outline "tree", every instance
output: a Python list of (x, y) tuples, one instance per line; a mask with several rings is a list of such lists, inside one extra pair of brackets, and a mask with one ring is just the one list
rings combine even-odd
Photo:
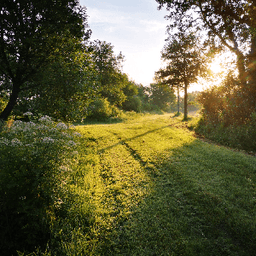
[(150, 84), (150, 94), (151, 92), (150, 98), (153, 105), (158, 107), (162, 110), (166, 111), (171, 105), (174, 101), (176, 97), (175, 96), (174, 91), (169, 85), (160, 83), (156, 83), (154, 84)]
[(142, 109), (142, 101), (138, 95), (139, 93), (139, 85), (138, 85), (134, 82), (129, 80), (128, 76), (125, 74), (124, 73), (125, 79), (124, 78), (125, 85), (122, 90), (123, 90), (123, 92), (126, 97), (125, 101), (122, 104), (122, 109), (126, 111), (131, 111), (140, 112)]
[(227, 0), (190, 0), (156, 0), (159, 4), (159, 8), (161, 8), (165, 5), (170, 12), (168, 16), (171, 22), (169, 29), (179, 28), (180, 32), (192, 27), (207, 31), (209, 41), (216, 43), (227, 48), (236, 54), (237, 58), (237, 66), (239, 73), (239, 78), (243, 86), (246, 86), (248, 80), (256, 86), (255, 82), (256, 74), (256, 18), (256, 0), (244, 0), (246, 1), (234, 0), (231, 1)]
[(86, 9), (79, 6), (79, 0), (47, 0), (43, 1), (31, 0), (1, 0), (0, 21), (0, 93), (7, 93), (9, 96), (8, 102), (0, 115), (0, 119), (7, 120), (17, 102), (21, 93), (28, 94), (39, 85), (34, 81), (38, 80), (38, 75), (42, 74), (43, 70), (51, 63), (52, 57), (61, 52), (66, 58), (70, 58), (69, 51), (64, 53), (61, 49), (71, 37), (75, 46), (80, 46), (83, 40), (89, 39), (90, 30), (85, 31), (87, 23)]
[[(41, 73), (37, 76), (33, 82), (37, 85), (33, 89), (20, 93), (17, 104), (12, 113), (16, 116), (22, 116), (24, 112), (29, 111), (36, 114), (48, 115), (55, 119), (60, 119), (64, 121), (75, 121), (82, 120), (86, 114), (86, 110), (91, 100), (96, 93), (94, 89), (96, 82), (94, 81), (95, 71), (93, 67), (93, 62), (85, 48), (82, 52), (80, 48), (76, 49), (72, 38), (69, 44), (62, 45), (64, 49), (57, 55), (51, 56), (51, 63), (44, 67)], [(66, 55), (61, 53), (69, 51), (69, 58), (66, 58)]]
[(114, 52), (114, 46), (104, 41), (96, 40), (90, 43), (89, 50), (91, 52), (91, 56), (95, 66), (94, 67), (97, 74), (96, 78), (98, 82), (99, 87), (98, 88), (98, 92), (100, 96), (106, 98), (110, 103), (114, 105), (121, 106), (125, 99), (126, 98), (123, 92), (123, 88), (125, 84), (126, 77), (124, 75), (121, 71), (122, 67), (122, 63), (125, 57), (120, 53), (116, 56)]
[(200, 47), (200, 43), (197, 37), (193, 34), (187, 34), (184, 32), (179, 32), (169, 37), (165, 46), (162, 52), (162, 56), (163, 60), (167, 61), (167, 66), (163, 69), (159, 70), (156, 74), (157, 80), (165, 84), (171, 85), (172, 87), (181, 88), (184, 90), (184, 120), (187, 120), (188, 110), (187, 111), (188, 101), (188, 88), (191, 83), (197, 82), (199, 75), (204, 76), (207, 70), (205, 65), (206, 59)]

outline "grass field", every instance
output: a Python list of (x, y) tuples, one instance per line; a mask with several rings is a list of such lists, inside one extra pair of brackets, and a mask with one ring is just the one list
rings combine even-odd
[[(83, 135), (79, 154), (78, 167), (72, 178), (71, 188), (76, 204), (70, 206), (69, 210), (75, 224), (72, 232), (67, 230), (69, 238), (63, 229), (63, 255), (171, 255), (224, 255), (241, 256), (256, 255), (256, 158), (241, 152), (236, 152), (226, 148), (204, 142), (196, 138), (193, 133), (186, 128), (186, 123), (182, 122), (180, 118), (172, 118), (168, 115), (152, 115), (117, 124), (76, 126), (76, 129)], [(66, 225), (72, 225), (70, 219)]]

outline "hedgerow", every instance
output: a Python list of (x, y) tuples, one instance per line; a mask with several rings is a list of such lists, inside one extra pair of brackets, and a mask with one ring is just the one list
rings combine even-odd
[(256, 125), (256, 115), (255, 108), (256, 104), (253, 96), (256, 92), (252, 84), (248, 84), (246, 88), (235, 78), (233, 74), (229, 74), (221, 85), (222, 86), (215, 86), (203, 92), (199, 95), (198, 100), (203, 106), (202, 117), (198, 124), (196, 132), (210, 139), (225, 145), (249, 151), (256, 151), (256, 135), (255, 131)]
[[(0, 134), (0, 239), (1, 255), (15, 255), (16, 250), (26, 252), (33, 251), (35, 247), (45, 247), (51, 235), (50, 227), (63, 208), (63, 203), (67, 194), (65, 186), (72, 163), (75, 159), (77, 139), (79, 135), (62, 122), (56, 123), (48, 116), (43, 116), (37, 120), (28, 122), (15, 121), (10, 125), (3, 125)], [(31, 116), (31, 113), (24, 114)]]

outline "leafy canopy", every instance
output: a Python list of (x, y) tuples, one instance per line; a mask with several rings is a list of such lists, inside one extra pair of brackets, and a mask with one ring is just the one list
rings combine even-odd
[[(7, 119), (15, 105), (19, 96), (20, 92), (29, 90), (37, 85), (33, 81), (51, 61), (51, 57), (58, 53), (61, 47), (67, 43), (67, 38), (72, 38), (75, 44), (80, 45), (82, 41), (88, 39), (90, 32), (88, 29), (85, 33), (87, 22), (86, 9), (80, 6), (78, 0), (47, 0), (43, 1), (29, 0), (1, 0), (0, 33), (0, 94), (4, 91), (8, 91), (9, 97), (7, 105), (0, 115), (0, 119)], [(70, 52), (66, 51), (65, 54), (68, 59)]]
[(202, 50), (200, 42), (196, 35), (192, 33), (179, 32), (173, 35), (170, 35), (164, 48), (162, 52), (162, 59), (167, 62), (166, 67), (156, 72), (156, 80), (162, 83), (167, 84), (174, 88), (176, 87), (177, 89), (182, 88), (184, 91), (184, 118), (187, 119), (187, 90), (190, 84), (197, 82), (199, 76), (204, 76), (207, 74), (207, 70), (206, 65), (207, 59)]
[[(171, 22), (169, 29), (173, 30), (175, 27), (180, 31), (184, 31), (189, 28), (199, 29), (207, 32), (208, 36), (207, 41), (216, 46), (226, 47), (237, 55), (237, 65), (239, 72), (239, 77), (242, 82), (245, 83), (246, 60), (253, 64), (256, 58), (255, 54), (256, 46), (256, 27), (255, 16), (256, 12), (255, 5), (256, 5), (255, 0), (247, 0), (243, 1), (237, 0), (212, 0), (208, 1), (204, 0), (177, 0), (173, 1), (169, 0), (156, 0), (159, 4), (159, 8), (165, 6), (170, 12), (168, 16)], [(255, 71), (255, 64), (250, 67)]]

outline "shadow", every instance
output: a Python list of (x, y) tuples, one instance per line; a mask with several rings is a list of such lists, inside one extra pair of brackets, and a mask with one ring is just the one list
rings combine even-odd
[(84, 125), (82, 126), (93, 125), (101, 125), (116, 124), (121, 123), (124, 121), (121, 119), (115, 118), (117, 119), (110, 119), (103, 121), (102, 121), (91, 119), (92, 120), (88, 119), (87, 121), (87, 119), (81, 122), (78, 122), (72, 124), (75, 126), (79, 126)]
[(103, 152), (109, 149), (111, 149), (121, 144), (128, 144), (126, 143), (132, 140), (136, 140), (134, 139), (140, 138), (147, 135), (155, 132), (166, 128), (169, 127), (176, 127), (174, 126), (178, 124), (181, 122), (179, 122), (172, 124), (168, 125), (155, 129), (149, 131), (133, 137), (123, 140), (119, 137), (117, 133), (111, 132), (116, 136), (117, 136), (120, 141), (121, 142), (119, 142), (115, 144), (99, 150), (98, 152), (102, 153)]
[[(120, 255), (221, 255), (255, 255), (256, 245), (256, 224), (254, 211), (255, 207), (253, 201), (248, 201), (248, 197), (253, 195), (256, 173), (252, 171), (252, 163), (249, 163), (247, 156), (240, 160), (242, 156), (226, 149), (210, 145), (197, 140), (180, 147), (169, 149), (156, 155), (154, 166), (150, 168), (143, 162), (142, 168), (146, 171), (150, 178), (151, 184), (148, 188), (148, 193), (131, 211), (131, 216), (117, 227), (118, 235), (115, 239), (115, 245), (106, 255), (115, 255), (116, 251)], [(173, 125), (168, 125), (142, 134), (103, 149), (106, 150), (122, 143), (141, 137)], [(245, 178), (249, 176), (253, 182), (250, 184)], [(255, 165), (256, 160), (251, 159)]]

